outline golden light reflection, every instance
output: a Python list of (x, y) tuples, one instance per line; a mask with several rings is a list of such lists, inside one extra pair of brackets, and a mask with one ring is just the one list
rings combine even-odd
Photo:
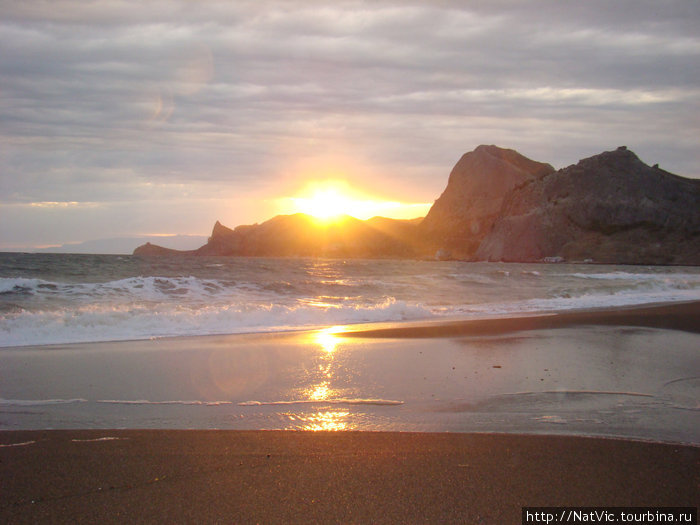
[[(295, 424), (296, 428), (309, 431), (338, 431), (352, 429), (349, 419), (351, 412), (346, 409), (333, 409), (328, 406), (336, 403), (343, 393), (333, 388), (333, 381), (335, 377), (334, 366), (340, 340), (337, 334), (345, 330), (345, 326), (334, 326), (309, 333), (308, 343), (318, 347), (318, 353), (310, 370), (311, 379), (308, 385), (298, 391), (306, 402), (317, 402), (321, 405), (317, 412), (305, 413), (286, 414)], [(323, 401), (328, 402), (323, 407)]]
[(322, 411), (310, 415), (303, 418), (304, 424), (302, 427), (303, 430), (314, 431), (336, 431), (349, 430), (349, 424), (347, 419), (350, 414), (350, 411)]
[(335, 335), (343, 330), (343, 326), (335, 326), (319, 330), (313, 334), (314, 342), (319, 345), (324, 352), (328, 354), (333, 354), (336, 350), (339, 340), (337, 336)]
[(320, 401), (329, 399), (333, 393), (333, 391), (330, 387), (328, 382), (325, 382), (314, 386), (306, 392), (308, 399), (312, 400), (316, 400)]

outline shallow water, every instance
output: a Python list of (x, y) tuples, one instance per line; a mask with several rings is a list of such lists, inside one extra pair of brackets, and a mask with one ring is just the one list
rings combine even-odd
[(504, 432), (588, 435), (700, 444), (700, 374), (697, 351), (700, 346), (700, 334), (661, 329), (608, 326), (582, 326), (487, 336), (410, 339), (364, 339), (336, 336), (332, 330), (293, 333), (163, 339), (150, 341), (0, 349), (0, 429), (81, 428), (178, 428)]

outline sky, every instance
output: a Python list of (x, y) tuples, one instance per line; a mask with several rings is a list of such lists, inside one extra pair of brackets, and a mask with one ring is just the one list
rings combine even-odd
[(700, 178), (700, 1), (646, 0), (412, 2), (408, 1), (218, 1), (196, 0), (130, 1), (0, 0), (0, 251), (25, 250), (116, 237), (183, 234), (208, 235), (217, 220), (230, 227), (264, 221), (279, 213), (291, 213), (313, 188), (326, 183), (354, 191), (356, 201), (386, 205), (381, 215), (422, 215), (443, 190), (452, 167), (462, 155), (480, 144), (497, 144), (559, 168), (624, 144), (646, 162), (683, 176)]

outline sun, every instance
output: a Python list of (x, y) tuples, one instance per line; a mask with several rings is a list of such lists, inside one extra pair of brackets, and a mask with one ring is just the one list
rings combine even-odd
[(378, 198), (350, 185), (346, 180), (317, 180), (308, 182), (295, 196), (279, 199), (277, 207), (280, 213), (303, 213), (325, 222), (330, 222), (341, 216), (350, 216), (361, 220), (365, 220), (379, 215), (387, 217), (409, 219), (424, 216), (431, 205), (427, 203), (404, 203), (386, 200)]
[(340, 192), (338, 188), (329, 187), (331, 188), (322, 188), (314, 190), (308, 197), (294, 198), (296, 205), (300, 212), (313, 216), (319, 219), (328, 220), (343, 215), (352, 215), (357, 212), (357, 204), (352, 198)]

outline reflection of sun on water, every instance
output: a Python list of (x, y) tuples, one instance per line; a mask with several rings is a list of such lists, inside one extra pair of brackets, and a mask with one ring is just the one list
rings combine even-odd
[[(335, 355), (338, 349), (339, 338), (336, 334), (345, 328), (341, 326), (335, 326), (310, 333), (309, 342), (319, 347), (320, 351), (317, 357), (315, 369), (315, 375), (317, 380), (302, 390), (302, 396), (307, 400), (321, 402), (339, 398), (339, 392), (333, 388), (331, 383), (334, 378), (334, 372), (333, 367)], [(306, 414), (287, 414), (290, 419), (301, 422), (301, 430), (318, 431), (333, 431), (346, 430), (350, 428), (348, 420), (351, 413), (347, 410), (335, 410), (325, 407), (317, 412)]]
[(324, 382), (324, 383), (314, 386), (306, 392), (308, 399), (322, 401), (330, 398), (334, 391), (330, 389), (328, 382)]
[(339, 333), (343, 328), (339, 326), (335, 326), (320, 330), (314, 333), (313, 337), (316, 344), (320, 345), (321, 349), (328, 354), (333, 354), (335, 351), (338, 344), (338, 338), (335, 334)]
[(318, 412), (301, 419), (306, 423), (301, 427), (303, 430), (314, 431), (334, 431), (349, 430), (349, 425), (347, 420), (346, 420), (350, 413), (347, 411), (328, 411)]

